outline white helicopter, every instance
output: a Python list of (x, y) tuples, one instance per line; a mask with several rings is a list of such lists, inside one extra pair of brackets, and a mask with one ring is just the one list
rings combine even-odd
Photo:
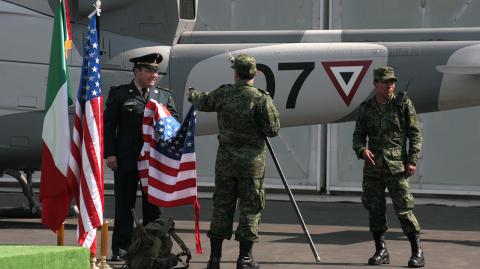
[[(270, 92), (281, 115), (282, 127), (317, 124), (352, 120), (359, 105), (372, 94), (372, 69), (382, 65), (393, 66), (401, 80), (396, 87), (404, 90), (408, 85), (408, 94), (420, 113), (480, 105), (480, 28), (358, 30), (253, 31), (214, 31), (192, 32), (196, 22), (199, 0), (169, 0), (147, 1), (110, 0), (103, 3), (100, 26), (102, 81), (106, 96), (111, 85), (127, 83), (131, 78), (132, 65), (127, 59), (151, 52), (160, 52), (164, 58), (159, 68), (160, 75), (159, 86), (171, 89), (178, 111), (185, 113), (190, 106), (185, 99), (185, 90), (190, 86), (200, 89), (213, 89), (231, 81), (231, 72), (227, 59), (227, 52), (235, 54), (245, 53), (256, 57), (258, 70), (256, 85)], [(0, 125), (6, 127), (0, 134), (0, 172), (13, 176), (20, 182), (32, 212), (38, 212), (39, 206), (33, 195), (31, 179), (33, 172), (40, 170), (42, 142), (41, 138), (53, 16), (53, 7), (57, 0), (0, 0), (0, 72), (2, 80), (0, 91)], [(88, 14), (93, 10), (90, 1), (71, 0), (70, 7), (74, 48), (68, 61), (72, 85), (77, 85), (82, 59), (81, 52)], [(216, 115), (198, 113), (202, 123), (199, 125), (198, 134), (216, 133)]]

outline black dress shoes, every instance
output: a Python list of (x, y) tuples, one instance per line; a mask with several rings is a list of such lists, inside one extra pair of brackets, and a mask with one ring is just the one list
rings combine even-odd
[(120, 261), (124, 261), (127, 253), (127, 251), (123, 249), (118, 249), (120, 250), (114, 250), (112, 255), (110, 259), (110, 261), (116, 262)]

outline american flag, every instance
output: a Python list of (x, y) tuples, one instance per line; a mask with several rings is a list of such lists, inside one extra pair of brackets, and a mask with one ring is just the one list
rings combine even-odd
[(69, 181), (76, 184), (76, 202), (80, 212), (78, 220), (77, 233), (77, 237), (78, 243), (82, 246), (90, 249), (92, 254), (96, 254), (96, 231), (103, 223), (104, 199), (104, 192), (103, 129), (103, 100), (101, 87), (101, 83), (98, 39), (95, 16), (91, 16), (84, 46), (84, 56), (77, 98), (70, 158), (69, 163)]
[(169, 112), (165, 105), (159, 103), (152, 98), (146, 104), (143, 121), (143, 132), (144, 144), (139, 158), (138, 165), (143, 190), (148, 196), (148, 201), (151, 203), (161, 207), (172, 207), (190, 204), (193, 204), (195, 209), (195, 235), (196, 239), (197, 253), (202, 253), (199, 235), (199, 211), (200, 209), (197, 197), (196, 178), (196, 167), (195, 144), (194, 144), (196, 112), (195, 107), (191, 107), (183, 123), (180, 125), (174, 117)]

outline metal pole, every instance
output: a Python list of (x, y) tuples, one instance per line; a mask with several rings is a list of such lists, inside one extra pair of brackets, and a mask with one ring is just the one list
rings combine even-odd
[(108, 228), (109, 224), (108, 220), (104, 220), (104, 222), (101, 229), (101, 252), (99, 268), (102, 269), (108, 269), (110, 268), (107, 263), (106, 261), (107, 257), (108, 239)]
[(64, 224), (63, 222), (57, 231), (57, 246), (64, 246)]
[(294, 208), (296, 214), (300, 222), (304, 232), (309, 242), (310, 247), (313, 254), (315, 258), (316, 262), (320, 262), (320, 258), (318, 253), (313, 242), (309, 232), (304, 221), (299, 209), (292, 193), (285, 177), (272, 147), (268, 138), (266, 136), (265, 140), (268, 148), (271, 154), (273, 160), (276, 166), (281, 178), (287, 192)]

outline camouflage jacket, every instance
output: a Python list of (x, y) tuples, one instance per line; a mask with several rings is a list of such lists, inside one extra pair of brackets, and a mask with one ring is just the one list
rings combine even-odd
[[(380, 166), (384, 161), (392, 174), (394, 174), (405, 171), (405, 163), (417, 164), (422, 146), (422, 135), (416, 115), (415, 109), (411, 100), (406, 96), (401, 104), (396, 104), (395, 95), (384, 105), (378, 105), (374, 97), (367, 101), (361, 105), (353, 136), (353, 148), (358, 157), (361, 158), (362, 151), (367, 148), (375, 155), (374, 159), (376, 166)], [(407, 153), (407, 138), (409, 143)]]
[(240, 81), (232, 85), (224, 85), (211, 92), (200, 92), (194, 91), (189, 99), (200, 111), (213, 112), (217, 112), (217, 118), (219, 130), (218, 141), (219, 139), (219, 146), (216, 159), (215, 175), (246, 177), (263, 177), (265, 169), (266, 148), (265, 137), (272, 137), (277, 135), (280, 127), (279, 114), (267, 92), (256, 88), (244, 81)]

